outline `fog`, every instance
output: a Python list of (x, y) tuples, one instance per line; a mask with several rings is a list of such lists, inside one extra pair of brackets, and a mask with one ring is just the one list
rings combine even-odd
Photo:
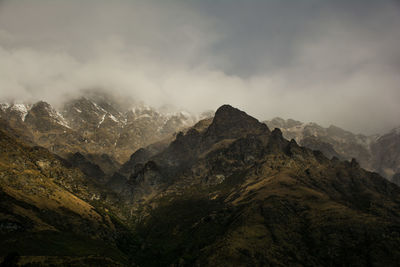
[(349, 130), (368, 134), (381, 133), (400, 125), (400, 3), (396, 1), (340, 0), (268, 1), (194, 1), (128, 1), (26, 0), (14, 1), (0, 0), (0, 101), (33, 101), (41, 99), (57, 105), (70, 98), (80, 96), (85, 90), (97, 88), (124, 98), (128, 97), (156, 107), (169, 105), (194, 112), (201, 112), (228, 103), (242, 109), (261, 120), (277, 116), (315, 122), (327, 126), (334, 124)]

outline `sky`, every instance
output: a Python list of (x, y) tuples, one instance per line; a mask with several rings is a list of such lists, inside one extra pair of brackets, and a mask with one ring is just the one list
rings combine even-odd
[(382, 133), (400, 125), (400, 1), (390, 0), (301, 0), (297, 1), (269, 0), (164, 0), (154, 1), (118, 0), (112, 1), (92, 0), (0, 0), (0, 101), (28, 101), (45, 100), (55, 105), (83, 94), (86, 90), (99, 89), (124, 98), (129, 98), (157, 107), (166, 105), (195, 112), (214, 109), (223, 104), (231, 104), (262, 120), (279, 117), (316, 122), (324, 126), (333, 124), (357, 133), (373, 134)]

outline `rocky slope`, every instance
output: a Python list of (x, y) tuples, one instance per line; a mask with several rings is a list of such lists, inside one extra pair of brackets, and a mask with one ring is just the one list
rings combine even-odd
[(286, 266), (290, 265), (307, 266), (364, 265), (378, 266), (383, 265), (394, 266), (400, 258), (400, 253), (394, 248), (400, 245), (400, 189), (376, 174), (362, 170), (356, 160), (348, 161), (330, 160), (320, 152), (298, 146), (295, 140), (287, 141), (278, 128), (271, 132), (265, 125), (241, 111), (226, 105), (218, 109), (212, 122), (201, 122), (185, 133), (180, 133), (168, 147), (155, 154), (138, 151), (131, 158), (131, 173), (122, 193), (130, 207), (134, 226), (134, 233), (141, 242), (140, 249), (131, 252), (140, 266), (197, 266)]
[(276, 127), (281, 129), (285, 138), (290, 139), (294, 139), (301, 145), (312, 149), (321, 151), (330, 158), (335, 157), (348, 160), (355, 158), (359, 161), (361, 166), (366, 169), (377, 172), (389, 179), (393, 181), (394, 175), (400, 171), (400, 131), (395, 129), (386, 134), (380, 136), (378, 135), (368, 136), (360, 134), (354, 134), (335, 126), (331, 126), (326, 128), (314, 123), (304, 123), (290, 119), (286, 120), (279, 118), (275, 118), (264, 122), (270, 127)]

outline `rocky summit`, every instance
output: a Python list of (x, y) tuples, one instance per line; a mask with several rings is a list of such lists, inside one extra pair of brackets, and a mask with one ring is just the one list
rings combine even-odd
[[(62, 115), (65, 121), (46, 104), (38, 104), (30, 108), (24, 120), (19, 116), (11, 121), (10, 105), (4, 109), (1, 134), (0, 181), (2, 199), (0, 217), (1, 252), (4, 262), (16, 262), (20, 265), (111, 266), (397, 266), (400, 258), (400, 188), (377, 174), (363, 169), (356, 159), (347, 160), (299, 145), (295, 139), (285, 140), (285, 129), (272, 128), (230, 105), (222, 105), (212, 118), (205, 118), (173, 135), (155, 138), (134, 151), (122, 165), (115, 164), (116, 154), (107, 153), (112, 143), (107, 143), (124, 131), (116, 132), (122, 124), (129, 134), (135, 131), (127, 126), (129, 120), (137, 121), (139, 129), (146, 124), (154, 134), (163, 132), (151, 118), (158, 117), (149, 110), (137, 110), (128, 116), (99, 104), (99, 108), (84, 99), (68, 106), (68, 110), (77, 110), (75, 115)], [(45, 148), (36, 146), (39, 140), (45, 140), (54, 134), (57, 141), (65, 130), (71, 140), (68, 144), (72, 149), (74, 142), (89, 143), (102, 148), (101, 153), (82, 153), (79, 149), (67, 151), (65, 159), (49, 144)], [(28, 137), (21, 133), (22, 126), (30, 129)], [(121, 147), (128, 147), (132, 136)], [(15, 126), (16, 121), (20, 122), (20, 128)], [(47, 126), (41, 127), (41, 120)], [(295, 120), (291, 125), (298, 126)]]

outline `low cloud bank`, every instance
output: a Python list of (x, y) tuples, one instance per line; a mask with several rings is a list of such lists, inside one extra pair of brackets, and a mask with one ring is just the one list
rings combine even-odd
[[(334, 4), (315, 4), (316, 11), (306, 4), (296, 4), (297, 13), (287, 4), (271, 1), (265, 5), (261, 2), (247, 3), (238, 11), (238, 4), (219, 4), (213, 10), (210, 3), (168, 1), (168, 3), (135, 1), (99, 2), (85, 1), (83, 5), (73, 1), (58, 1), (53, 4), (43, 1), (2, 1), (0, 5), (0, 100), (34, 101), (43, 99), (56, 105), (68, 99), (81, 95), (85, 90), (98, 88), (124, 98), (128, 97), (156, 107), (168, 105), (194, 112), (201, 112), (228, 103), (243, 109), (262, 120), (276, 116), (320, 123), (326, 126), (334, 124), (356, 132), (371, 133), (383, 132), (400, 124), (400, 77), (398, 73), (400, 66), (400, 10), (396, 2), (386, 1), (376, 5), (370, 2), (358, 5)], [(357, 13), (349, 15), (349, 9)]]

